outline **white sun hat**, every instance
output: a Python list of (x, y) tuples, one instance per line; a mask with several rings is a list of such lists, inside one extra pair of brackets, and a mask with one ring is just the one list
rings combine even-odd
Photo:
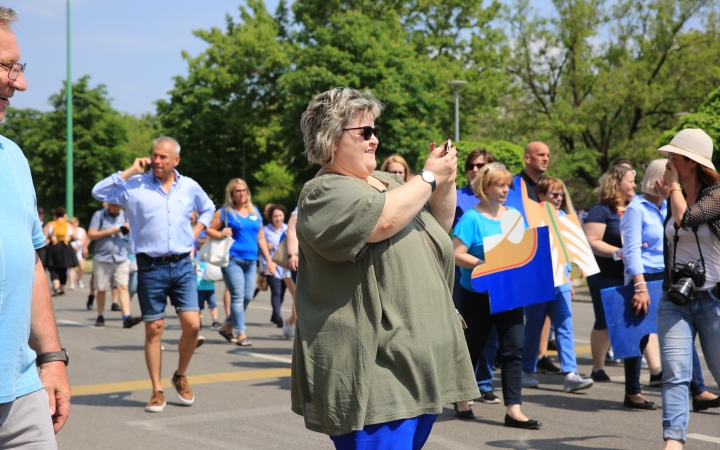
[(670, 143), (658, 149), (661, 154), (667, 157), (669, 153), (685, 156), (690, 159), (704, 166), (716, 170), (711, 160), (713, 151), (713, 143), (712, 138), (701, 129), (689, 128), (682, 130), (672, 139)]

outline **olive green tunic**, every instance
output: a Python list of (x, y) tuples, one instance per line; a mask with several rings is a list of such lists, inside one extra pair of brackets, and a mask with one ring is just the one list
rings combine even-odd
[[(386, 196), (361, 179), (326, 173), (306, 183), (299, 199), (297, 231), (300, 247), (296, 298), (297, 320), (292, 367), (292, 411), (304, 416), (307, 429), (332, 435), (342, 435), (369, 425), (441, 412), (444, 404), (476, 398), (479, 394), (463, 333), (451, 296), (454, 273), (453, 247), (449, 237), (432, 216), (427, 206), (402, 230), (390, 238), (374, 244), (365, 244), (380, 217)], [(387, 185), (389, 191), (403, 184), (395, 175), (375, 171), (373, 176)]]

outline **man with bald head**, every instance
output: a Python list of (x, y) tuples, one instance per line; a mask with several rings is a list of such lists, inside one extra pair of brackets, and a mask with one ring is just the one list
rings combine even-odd
[(538, 197), (535, 189), (538, 183), (543, 177), (548, 168), (550, 153), (549, 147), (545, 144), (539, 141), (535, 141), (528, 144), (525, 148), (524, 157), (525, 169), (519, 175), (526, 183), (528, 190), (528, 197), (538, 202)]
[[(45, 270), (36, 253), (46, 242), (37, 212), (36, 196), (28, 162), (20, 148), (7, 138), (0, 136), (0, 209), (4, 223), (0, 228), (0, 302), (0, 419), (0, 448), (57, 449), (55, 435), (64, 425), (69, 413), (71, 395), (66, 372), (68, 354), (60, 345)], [(20, 63), (20, 50), (11, 26), (17, 19), (17, 13), (8, 7), (0, 7), (0, 121), (14, 93), (26, 91), (27, 84), (24, 74), (25, 64)]]

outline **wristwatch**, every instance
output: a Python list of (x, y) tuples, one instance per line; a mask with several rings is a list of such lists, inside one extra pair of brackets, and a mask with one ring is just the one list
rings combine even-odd
[(431, 185), (431, 192), (434, 192), (436, 188), (436, 181), (434, 173), (430, 171), (421, 171), (417, 174), (421, 176), (423, 180)]
[(36, 363), (38, 367), (45, 363), (57, 361), (63, 361), (66, 367), (69, 362), (69, 356), (67, 351), (64, 347), (58, 352), (51, 352), (42, 354), (37, 356)]

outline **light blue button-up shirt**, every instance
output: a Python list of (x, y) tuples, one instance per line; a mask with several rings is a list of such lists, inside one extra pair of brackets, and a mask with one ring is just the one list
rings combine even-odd
[(196, 181), (175, 171), (176, 180), (173, 184), (169, 194), (164, 193), (160, 180), (151, 174), (136, 175), (127, 180), (123, 180), (118, 172), (96, 184), (91, 193), (96, 199), (125, 206), (130, 228), (130, 251), (136, 254), (143, 253), (153, 257), (176, 254), (183, 254), (189, 252), (193, 246), (195, 240), (190, 223), (191, 211), (198, 211), (198, 221), (208, 227), (215, 211), (214, 204)]
[(641, 195), (636, 195), (628, 206), (621, 220), (621, 231), (623, 239), (623, 256), (626, 278), (645, 273), (657, 273), (664, 271), (663, 246), (663, 235), (664, 231), (663, 222), (667, 213), (667, 206), (665, 200), (659, 208)]

